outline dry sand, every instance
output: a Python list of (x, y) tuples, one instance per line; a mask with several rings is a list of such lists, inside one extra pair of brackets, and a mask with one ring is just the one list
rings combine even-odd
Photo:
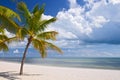
[(21, 76), (18, 75), (19, 71), (20, 64), (19, 63), (15, 63), (9, 62), (0, 61), (0, 80), (120, 80), (120, 70), (108, 70), (98, 69), (94, 69), (78, 68), (71, 68), (57, 67), (47, 66), (35, 65), (25, 64), (24, 67), (24, 74)]

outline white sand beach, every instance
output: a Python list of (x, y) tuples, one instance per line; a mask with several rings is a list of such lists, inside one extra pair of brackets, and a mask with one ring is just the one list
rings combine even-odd
[(120, 80), (120, 70), (108, 70), (98, 69), (94, 69), (78, 68), (71, 68), (57, 67), (47, 66), (35, 65), (25, 64), (24, 67), (24, 74), (21, 76), (19, 76), (19, 69), (20, 65), (19, 63), (15, 63), (9, 62), (0, 61), (0, 80)]

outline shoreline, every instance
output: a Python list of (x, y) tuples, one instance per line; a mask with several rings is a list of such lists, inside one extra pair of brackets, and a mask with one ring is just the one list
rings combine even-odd
[(120, 80), (120, 70), (111, 70), (101, 69), (97, 69), (81, 68), (71, 68), (50, 66), (37, 65), (27, 64), (24, 65), (24, 75), (20, 76), (18, 75), (19, 73), (20, 64), (18, 63), (14, 63), (10, 62), (0, 61), (0, 80), (11, 80), (9, 79), (14, 80)]
[[(98, 66), (73, 66), (75, 65), (71, 66), (73, 65), (66, 65), (57, 63), (60, 65), (58, 65), (55, 63), (51, 64), (53, 63), (45, 63), (45, 65), (43, 61), (41, 64), (41, 61), (39, 61), (39, 65), (38, 63), (34, 63), (33, 61), (33, 63), (27, 62), (24, 63), (30, 65), (44, 66), (58, 67), (59, 67), (63, 68), (61, 67), (66, 68), (76, 68), (80, 69), (78, 68), (89, 69), (94, 69), (107, 70), (120, 70), (120, 68), (111, 67), (107, 67), (101, 66), (102, 67)], [(1, 59), (0, 61), (6, 62), (15, 63), (21, 64), (21, 63), (20, 59), (17, 59), (16, 61), (16, 57), (14, 61), (14, 59), (8, 59), (4, 58), (6, 59)], [(52, 58), (47, 58), (50, 59)], [(34, 57), (33, 59), (35, 59)], [(41, 60), (44, 61), (42, 59)], [(39, 58), (38, 57), (38, 59), (39, 59)], [(18, 61), (17, 62), (17, 60), (18, 60)]]

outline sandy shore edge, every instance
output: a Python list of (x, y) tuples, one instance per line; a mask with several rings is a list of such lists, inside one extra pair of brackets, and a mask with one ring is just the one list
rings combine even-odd
[(24, 67), (24, 75), (20, 76), (19, 77), (19, 72), (20, 64), (18, 63), (14, 63), (10, 62), (0, 61), (0, 80), (120, 80), (120, 70), (108, 70), (98, 69), (94, 69), (78, 68), (70, 68), (60, 67), (44, 66), (39, 65), (25, 64)]

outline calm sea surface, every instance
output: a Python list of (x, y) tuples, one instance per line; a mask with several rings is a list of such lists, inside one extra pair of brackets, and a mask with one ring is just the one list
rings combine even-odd
[[(26, 61), (26, 63), (31, 64), (41, 65), (52, 66), (68, 67), (85, 68), (92, 68), (107, 69), (115, 69), (120, 70), (120, 58), (47, 58), (43, 59), (39, 58), (27, 58)], [(21, 58), (0, 58), (0, 60), (10, 61), (15, 62), (20, 62), (21, 60)]]

